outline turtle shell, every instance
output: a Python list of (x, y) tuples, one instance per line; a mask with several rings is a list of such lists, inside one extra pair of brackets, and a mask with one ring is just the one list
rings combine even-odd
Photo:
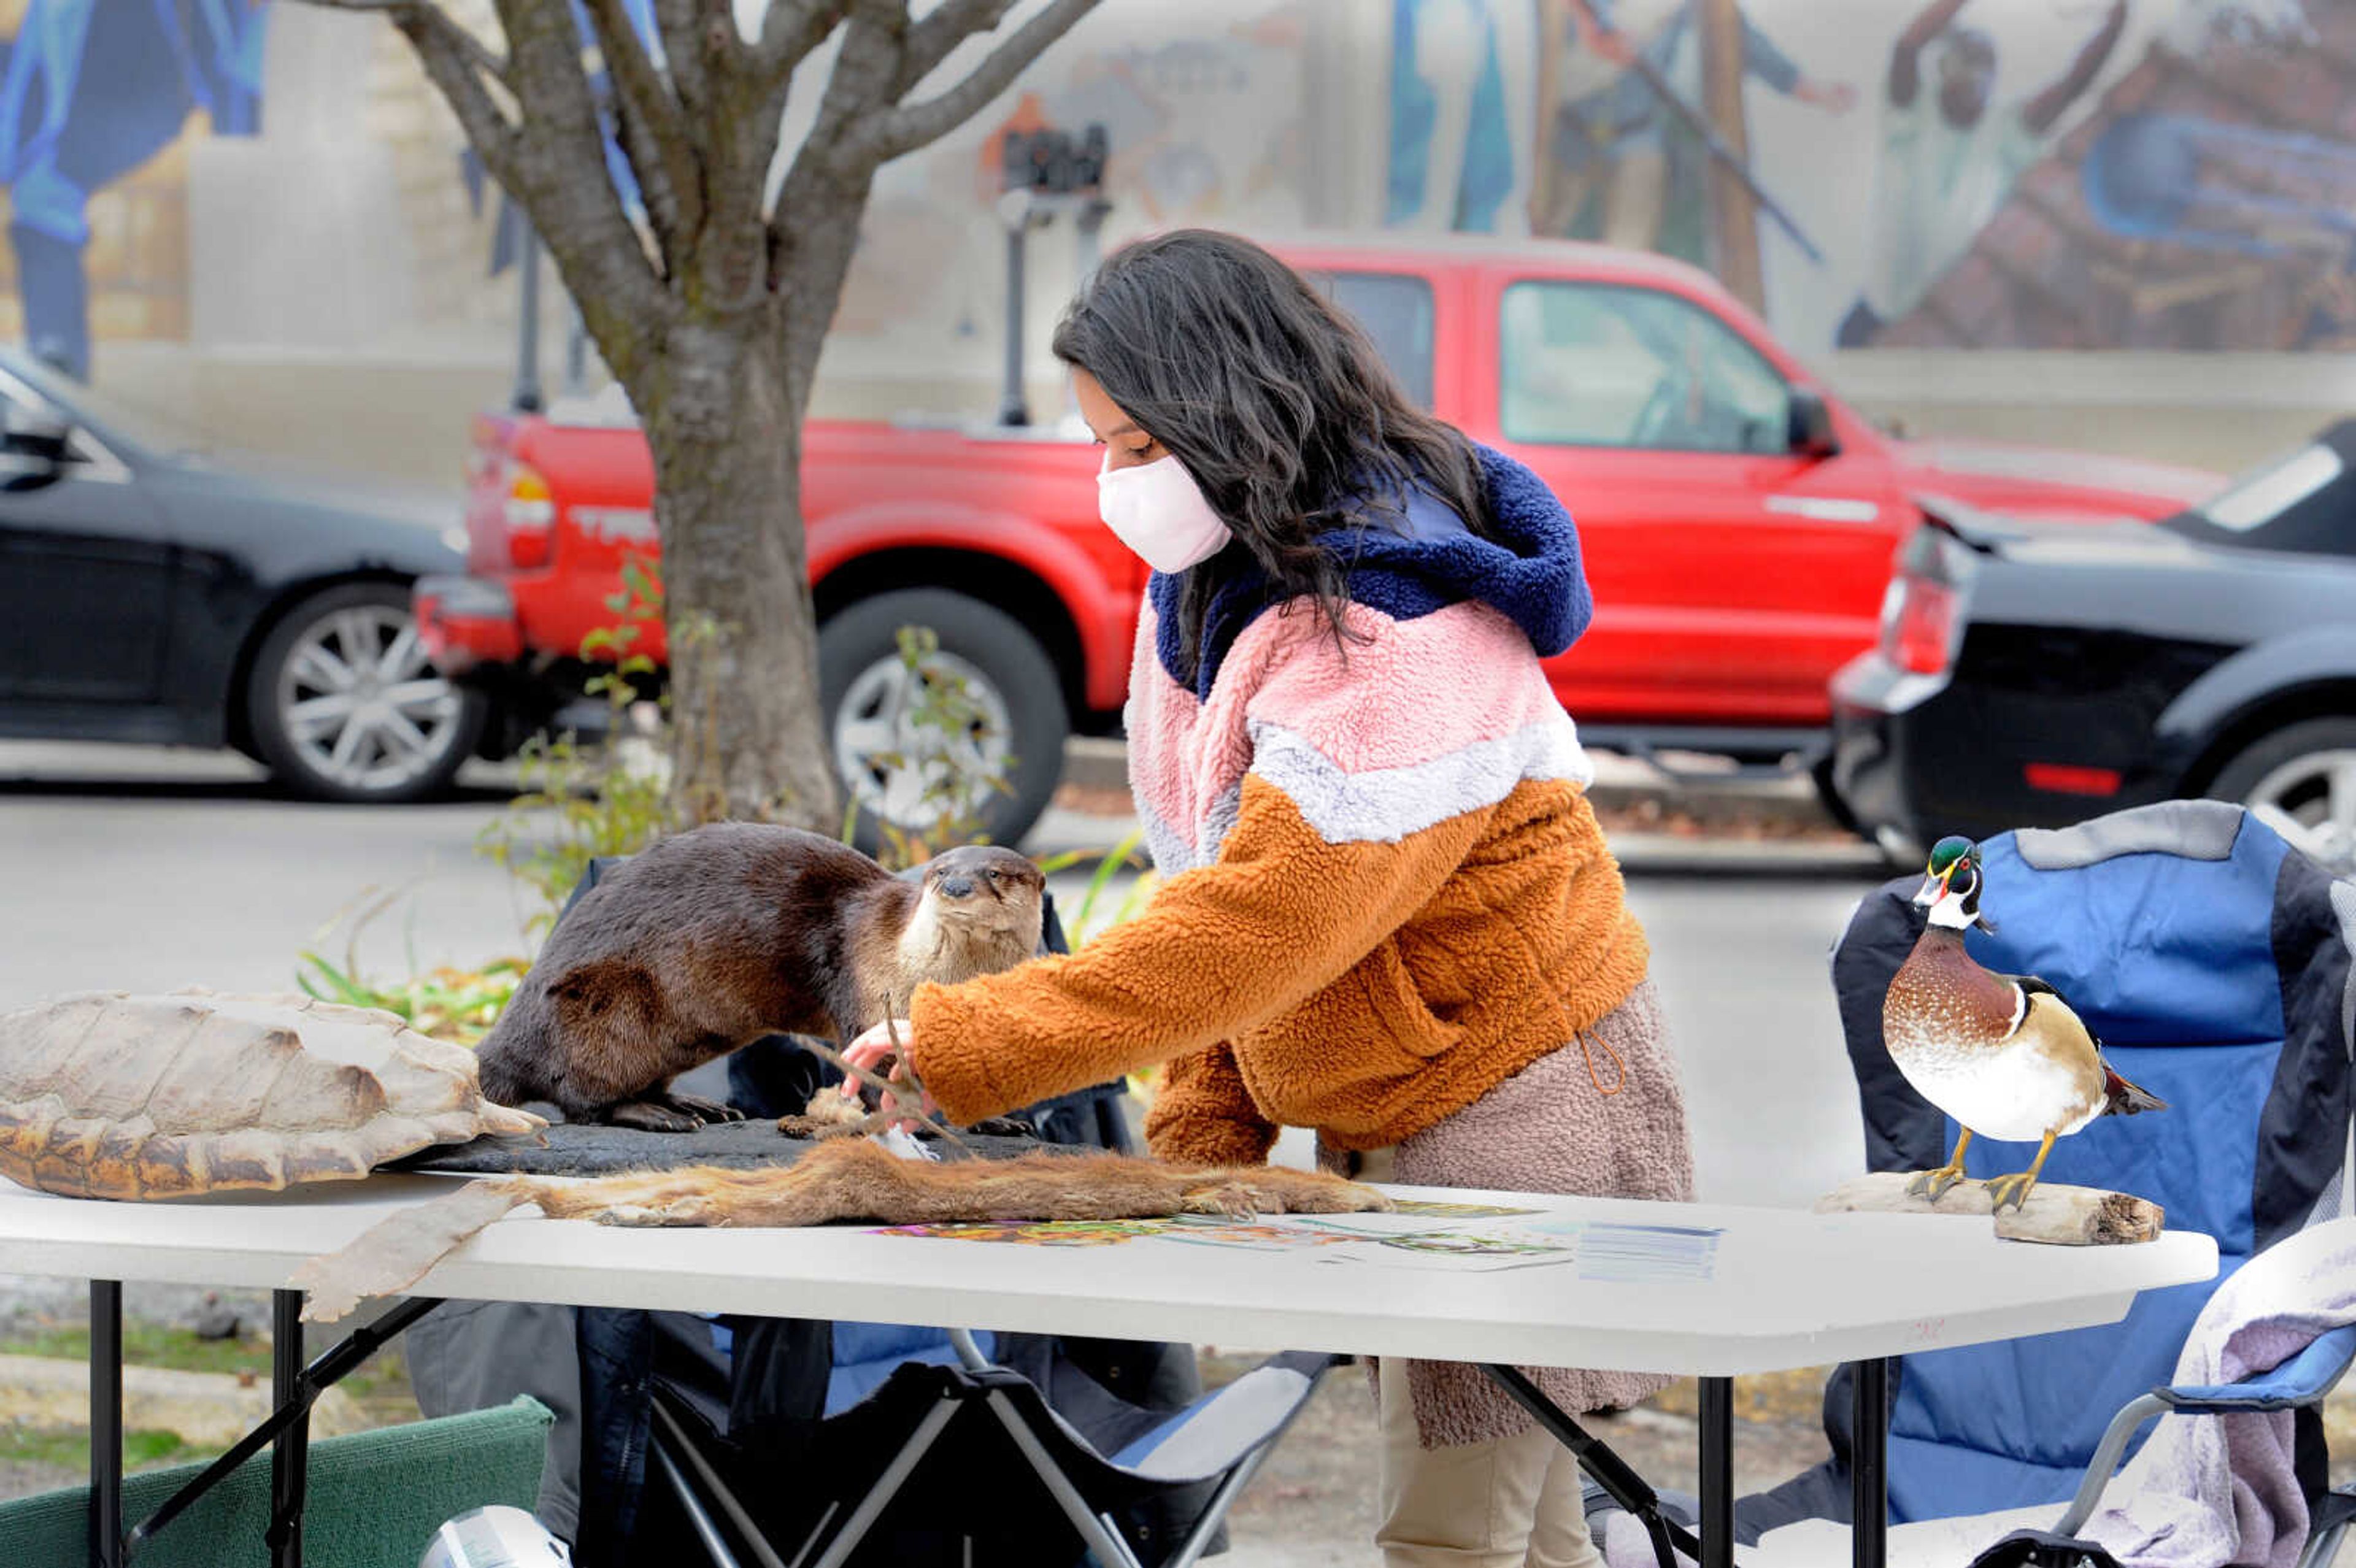
[(540, 1131), (542, 1119), (483, 1098), (472, 1051), (415, 1031), (395, 1014), (290, 994), (224, 994), (194, 988), (155, 996), (89, 991), (0, 1016), (0, 1175), (49, 1193), (115, 1200), (162, 1199), (227, 1189), (279, 1190), (300, 1182), (359, 1179), (381, 1163), (429, 1146)]

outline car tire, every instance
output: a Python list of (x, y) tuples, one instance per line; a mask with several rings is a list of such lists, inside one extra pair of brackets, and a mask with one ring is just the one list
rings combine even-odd
[(350, 804), (404, 804), (442, 795), (475, 749), (487, 720), (487, 703), (480, 694), (456, 686), (435, 673), (418, 646), (408, 588), (401, 583), (361, 581), (330, 587), (299, 600), (277, 617), (259, 645), (246, 685), (247, 713), (255, 750), (279, 783), (308, 798)]
[(2272, 808), (2285, 814), (2303, 832), (2285, 835), (2335, 875), (2356, 874), (2356, 717), (2333, 717), (2300, 721), (2263, 737), (2224, 763), (2205, 793), (2211, 797), (2237, 802), (2254, 810)]
[[(880, 844), (877, 810), (892, 804), (882, 798), (880, 770), (861, 768), (860, 752), (888, 749), (889, 707), (905, 678), (901, 673), (896, 635), (902, 626), (929, 627), (938, 639), (940, 656), (965, 677), (977, 701), (1004, 722), (1005, 738), (996, 748), (1012, 758), (1006, 775), (1011, 793), (995, 794), (981, 810), (982, 832), (994, 843), (1017, 846), (1041, 816), (1061, 778), (1069, 724), (1059, 672), (1037, 639), (1011, 615), (980, 600), (938, 588), (891, 592), (857, 602), (831, 617), (819, 631), (822, 720), (842, 784), (858, 805), (853, 835), (856, 845), (872, 855)], [(911, 830), (921, 825), (912, 815), (899, 823)]]

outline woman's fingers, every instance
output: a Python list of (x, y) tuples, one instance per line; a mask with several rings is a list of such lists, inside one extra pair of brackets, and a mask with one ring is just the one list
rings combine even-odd
[[(841, 1051), (844, 1060), (863, 1072), (877, 1072), (884, 1060), (899, 1057), (891, 1077), (894, 1081), (907, 1076), (906, 1062), (899, 1049), (912, 1037), (912, 1027), (905, 1020), (887, 1020), (864, 1031)], [(846, 1097), (858, 1098), (862, 1087), (858, 1079), (847, 1076), (841, 1087)], [(884, 1107), (888, 1109), (892, 1102), (887, 1096)]]

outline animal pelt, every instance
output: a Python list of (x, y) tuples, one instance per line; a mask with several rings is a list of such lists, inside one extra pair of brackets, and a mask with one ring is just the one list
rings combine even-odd
[(521, 1176), (482, 1179), (381, 1221), (337, 1253), (307, 1261), (288, 1283), (309, 1293), (305, 1320), (335, 1322), (369, 1297), (396, 1294), (412, 1285), (456, 1246), (514, 1208), (535, 1203), (544, 1216), (624, 1226), (800, 1227), (843, 1221), (896, 1224), (1154, 1218), (1193, 1213), (1231, 1216), (1388, 1211), (1392, 1202), (1376, 1189), (1327, 1174), (1278, 1167), (1180, 1167), (1130, 1156), (1034, 1152), (1006, 1159), (916, 1160), (900, 1158), (869, 1139), (842, 1139), (814, 1147), (792, 1166), (749, 1170), (706, 1166), (578, 1181)]
[(570, 1122), (601, 1121), (678, 1132), (739, 1113), (668, 1089), (675, 1076), (772, 1032), (847, 1040), (899, 1007), (924, 980), (950, 983), (1004, 969), (1033, 955), (1041, 934), (1043, 876), (1026, 858), (998, 847), (960, 846), (926, 863), (916, 880), (896, 877), (852, 848), (815, 835), (758, 823), (716, 823), (663, 839), (593, 886), (561, 922), (477, 1053), (485, 1093), (505, 1104), (553, 1102)]

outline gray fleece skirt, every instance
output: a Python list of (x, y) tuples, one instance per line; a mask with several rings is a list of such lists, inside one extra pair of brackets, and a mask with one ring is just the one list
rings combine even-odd
[[(1655, 987), (1648, 977), (1580, 1040), (1537, 1061), (1462, 1110), (1398, 1144), (1393, 1151), (1391, 1179), (1402, 1185), (1691, 1201), (1693, 1164), (1683, 1093)], [(1473, 1363), (1419, 1360), (1406, 1362), (1420, 1443), (1427, 1447), (1458, 1445), (1513, 1435), (1533, 1425), (1530, 1416)], [(1556, 1405), (1571, 1413), (1632, 1406), (1676, 1381), (1667, 1375), (1562, 1368), (1524, 1368)], [(1321, 1164), (1346, 1174), (1352, 1168), (1348, 1155), (1320, 1148)]]

